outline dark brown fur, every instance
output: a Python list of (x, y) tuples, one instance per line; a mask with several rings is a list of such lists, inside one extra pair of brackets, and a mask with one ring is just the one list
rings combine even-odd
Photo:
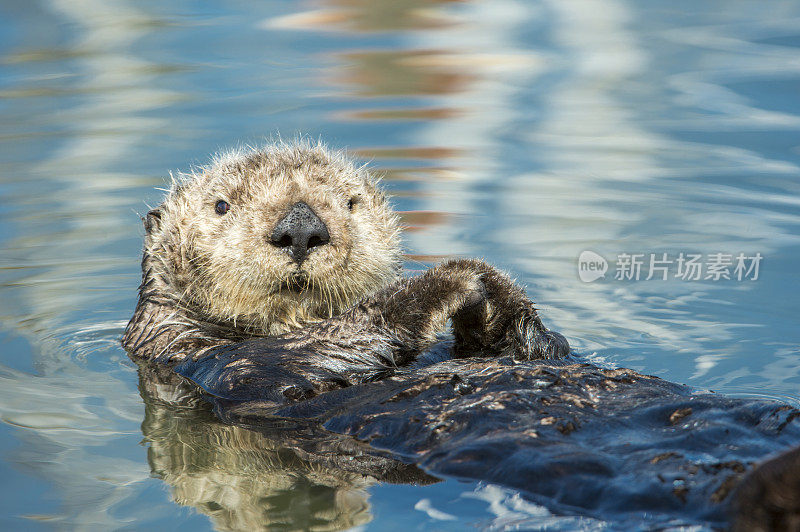
[(733, 497), (733, 531), (738, 532), (772, 532), (800, 530), (800, 446), (784, 453), (762, 464), (748, 475), (740, 485)]

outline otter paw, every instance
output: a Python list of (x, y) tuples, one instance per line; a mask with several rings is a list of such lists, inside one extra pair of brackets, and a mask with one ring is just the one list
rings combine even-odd
[(524, 313), (513, 328), (513, 335), (511, 339), (511, 354), (517, 360), (554, 359), (568, 356), (570, 349), (568, 342), (564, 336), (559, 333), (545, 329), (532, 307), (529, 312)]
[(481, 312), (485, 313), (485, 308), (489, 295), (481, 275), (477, 275), (469, 284), (464, 302), (461, 306), (456, 315), (465, 316)]
[(488, 300), (489, 296), (484, 283), (479, 278), (474, 283), (475, 287), (469, 290), (463, 304), (451, 318), (452, 327), (455, 340), (454, 353), (457, 359), (472, 356), (481, 356), (486, 347)]

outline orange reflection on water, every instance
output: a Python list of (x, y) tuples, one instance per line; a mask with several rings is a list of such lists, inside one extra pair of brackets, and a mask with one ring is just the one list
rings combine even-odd
[(399, 213), (404, 231), (409, 232), (421, 231), (431, 226), (441, 225), (447, 223), (452, 214), (443, 212), (431, 211), (401, 211)]
[(372, 50), (345, 53), (340, 56), (348, 66), (335, 73), (333, 78), (334, 82), (358, 87), (358, 95), (370, 97), (374, 96), (441, 95), (464, 91), (477, 77), (463, 68), (463, 61), (453, 60), (452, 54), (438, 50)]
[(293, 29), (371, 32), (383, 32), (440, 28), (455, 24), (455, 18), (442, 10), (443, 6), (461, 0), (329, 0), (319, 9), (302, 12), (272, 19), (266, 24), (271, 27)]
[(453, 257), (453, 255), (420, 254), (409, 254), (403, 254), (405, 260), (410, 261), (425, 263), (430, 265), (438, 263)]
[(347, 111), (335, 114), (335, 118), (339, 118), (343, 121), (384, 121), (407, 120), (422, 121), (447, 119), (459, 116), (464, 112), (451, 108), (394, 108), (392, 109), (373, 109), (367, 110)]
[(379, 147), (361, 148), (353, 150), (357, 156), (368, 159), (439, 159), (452, 158), (458, 156), (462, 150), (452, 148), (438, 147), (419, 147)]
[(441, 181), (458, 179), (460, 175), (458, 171), (452, 168), (434, 167), (388, 167), (378, 169), (377, 172), (385, 181), (412, 182), (422, 182)]

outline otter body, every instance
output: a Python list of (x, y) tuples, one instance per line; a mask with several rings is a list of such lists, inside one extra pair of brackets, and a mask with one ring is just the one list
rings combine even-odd
[[(410, 363), (434, 343), (451, 319), (455, 338), (455, 357), (510, 354), (521, 359), (560, 357), (569, 351), (565, 338), (545, 328), (526, 294), (505, 275), (480, 260), (449, 261), (416, 278), (402, 279), (398, 221), (373, 178), (365, 169), (319, 145), (279, 145), (230, 153), (174, 181), (163, 203), (148, 213), (144, 221), (146, 230), (139, 303), (123, 337), (123, 346), (136, 359), (170, 364), (199, 359), (225, 345), (276, 365), (275, 377), (252, 392), (291, 399), (384, 376)], [(242, 357), (231, 363), (238, 369), (246, 365)]]
[[(269, 470), (255, 475), (251, 468), (254, 447), (289, 446), (304, 464), (324, 476), (324, 484), (342, 493), (343, 471), (375, 479), (425, 483), (437, 480), (428, 474), (494, 482), (520, 491), (557, 512), (663, 527), (687, 525), (725, 526), (728, 501), (734, 498), (737, 527), (750, 527), (752, 520), (795, 523), (796, 504), (773, 501), (786, 495), (768, 487), (792, 485), (780, 472), (784, 463), (797, 464), (796, 452), (744, 477), (757, 461), (800, 442), (800, 412), (780, 403), (727, 398), (694, 390), (627, 370), (606, 370), (571, 359), (566, 339), (545, 327), (525, 292), (500, 271), (479, 260), (450, 260), (413, 278), (402, 278), (398, 222), (369, 172), (321, 146), (296, 144), (233, 152), (175, 181), (162, 204), (147, 214), (139, 303), (123, 337), (123, 346), (140, 365), (143, 396), (179, 388), (171, 397), (200, 390), (219, 421), (260, 434), (260, 439), (232, 430), (229, 446), (219, 446), (220, 427), (172, 438), (169, 431), (152, 430), (154, 448), (169, 450), (154, 457), (155, 471), (175, 487), (178, 502), (205, 508), (210, 488), (222, 484), (216, 462), (184, 474), (194, 446), (181, 443), (208, 440), (232, 464), (247, 463), (241, 471), (229, 466), (226, 475), (247, 474), (242, 486), (284, 484), (282, 473)], [(417, 362), (451, 323), (453, 339), (448, 360), (424, 366)], [(255, 501), (226, 515), (260, 516)], [(363, 521), (359, 502), (357, 516), (340, 521), (355, 524)], [(336, 504), (335, 516), (351, 506)], [(167, 387), (161, 378), (180, 380)]]

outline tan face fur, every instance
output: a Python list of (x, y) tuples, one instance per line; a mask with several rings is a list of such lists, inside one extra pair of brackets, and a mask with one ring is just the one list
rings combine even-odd
[[(162, 294), (176, 302), (188, 318), (242, 329), (252, 334), (277, 334), (342, 312), (360, 298), (397, 278), (400, 266), (399, 224), (374, 180), (364, 168), (357, 168), (340, 153), (333, 153), (319, 145), (283, 144), (259, 150), (244, 150), (220, 156), (208, 166), (177, 178), (163, 203), (147, 215), (144, 266), (150, 268)], [(299, 266), (288, 252), (272, 242), (273, 229), (297, 202), (305, 202), (327, 228), (331, 242), (312, 248)], [(221, 200), (230, 205), (225, 215), (217, 212), (216, 205)]]

